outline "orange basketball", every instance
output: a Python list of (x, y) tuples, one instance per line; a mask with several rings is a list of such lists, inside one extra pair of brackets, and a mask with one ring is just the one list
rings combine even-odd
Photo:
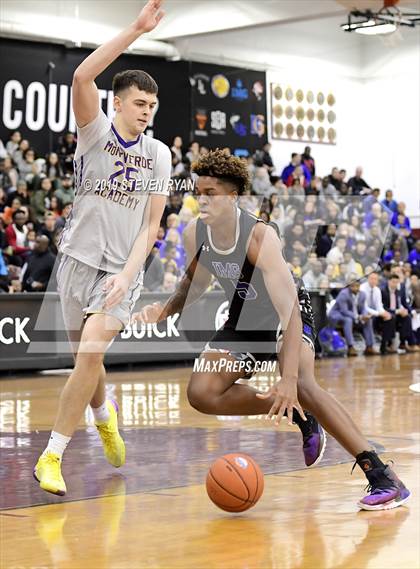
[(224, 511), (233, 512), (242, 512), (254, 506), (262, 495), (264, 487), (264, 479), (263, 474), (258, 464), (248, 455), (241, 453), (231, 453), (218, 458), (211, 466), (208, 472), (206, 480), (206, 487), (208, 495), (212, 502)]

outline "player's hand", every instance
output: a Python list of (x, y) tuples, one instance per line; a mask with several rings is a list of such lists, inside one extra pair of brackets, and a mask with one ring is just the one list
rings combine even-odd
[(267, 416), (267, 419), (272, 419), (272, 417), (278, 415), (274, 423), (278, 426), (286, 410), (289, 425), (293, 425), (293, 409), (297, 410), (302, 418), (302, 419), (306, 421), (305, 415), (301, 407), (297, 397), (297, 385), (296, 380), (285, 377), (276, 383), (265, 393), (257, 393), (256, 396), (261, 399), (267, 399), (273, 396), (275, 400)]
[(140, 322), (141, 324), (156, 323), (163, 319), (161, 316), (163, 312), (164, 307), (160, 302), (156, 302), (142, 308), (142, 310), (138, 312), (133, 314), (131, 319), (131, 323)]
[(119, 273), (108, 278), (105, 283), (103, 289), (107, 293), (104, 304), (104, 309), (109, 310), (123, 301), (128, 291), (130, 285), (130, 281), (123, 273)]
[(162, 4), (162, 0), (149, 0), (143, 8), (135, 22), (135, 25), (138, 31), (144, 33), (152, 31), (158, 24), (164, 16), (164, 11), (160, 9)]

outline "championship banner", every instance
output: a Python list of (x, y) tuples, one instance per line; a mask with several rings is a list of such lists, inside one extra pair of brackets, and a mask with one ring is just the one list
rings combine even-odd
[[(39, 155), (55, 150), (60, 136), (69, 131), (75, 132), (75, 122), (71, 106), (71, 87), (73, 74), (78, 66), (93, 50), (72, 48), (59, 45), (7, 39), (0, 39), (1, 61), (0, 88), (0, 137), (5, 144), (13, 130), (19, 130)], [(159, 88), (157, 109), (147, 133), (171, 146), (174, 136), (181, 135), (187, 142), (189, 135), (190, 99), (190, 88), (188, 80), (188, 63), (184, 61), (170, 62), (162, 58), (134, 55), (122, 55), (96, 79), (103, 110), (109, 118), (113, 117), (113, 104), (112, 81), (114, 74), (129, 69), (141, 69), (150, 74), (156, 81)]]
[(200, 63), (192, 63), (190, 69), (191, 99), (192, 103), (191, 132), (191, 139), (211, 149), (229, 147), (234, 155), (247, 156), (263, 146), (267, 141), (266, 73), (231, 67)]

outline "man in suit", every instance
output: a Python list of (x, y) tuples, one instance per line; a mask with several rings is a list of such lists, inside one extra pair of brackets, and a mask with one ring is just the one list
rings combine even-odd
[(381, 290), (378, 285), (379, 279), (378, 273), (373, 272), (369, 274), (366, 282), (361, 285), (360, 289), (366, 296), (366, 310), (373, 318), (374, 328), (381, 334), (381, 354), (396, 353), (396, 351), (388, 345), (389, 341), (395, 336), (395, 324), (391, 313), (384, 309)]
[(388, 347), (395, 335), (395, 332), (398, 331), (400, 336), (400, 351), (404, 351), (412, 352), (417, 351), (412, 331), (410, 307), (407, 303), (405, 290), (405, 286), (400, 283), (400, 279), (398, 274), (392, 273), (388, 280), (387, 286), (382, 288), (382, 300), (385, 310), (392, 315), (392, 326), (389, 327), (387, 338), (383, 337), (383, 343)]
[(360, 283), (354, 279), (349, 286), (340, 291), (335, 303), (328, 315), (329, 322), (332, 327), (342, 327), (348, 347), (348, 356), (354, 356), (358, 355), (354, 347), (353, 326), (361, 328), (366, 342), (366, 348), (364, 354), (369, 356), (377, 354), (373, 347), (374, 339), (372, 321), (372, 317), (368, 312), (366, 306), (366, 297), (364, 292), (360, 291)]

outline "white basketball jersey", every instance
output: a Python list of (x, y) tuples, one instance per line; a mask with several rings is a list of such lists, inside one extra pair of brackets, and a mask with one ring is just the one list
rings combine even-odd
[(117, 274), (123, 269), (142, 225), (145, 209), (152, 194), (167, 195), (171, 171), (171, 154), (169, 148), (161, 142), (143, 134), (133, 141), (125, 142), (103, 111), (99, 110), (98, 116), (89, 124), (77, 130), (77, 145), (74, 170), (76, 195), (72, 211), (65, 226), (60, 243), (60, 251), (90, 266)]

